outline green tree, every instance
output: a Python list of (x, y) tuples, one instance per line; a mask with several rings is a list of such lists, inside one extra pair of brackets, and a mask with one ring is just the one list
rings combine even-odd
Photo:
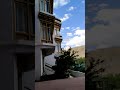
[(80, 57), (82, 58), (78, 58), (75, 60), (75, 64), (73, 70), (83, 72), (85, 72), (85, 57)]
[(96, 90), (97, 86), (96, 88), (97, 84), (96, 86), (97, 82), (97, 79), (99, 79), (99, 74), (105, 71), (105, 69), (101, 67), (101, 68), (96, 67), (104, 62), (104, 60), (98, 59), (96, 59), (92, 57), (88, 56), (87, 52), (86, 54), (86, 59), (87, 57), (86, 61), (86, 65), (85, 76), (86, 80), (85, 78), (86, 90)]
[(72, 69), (72, 67), (75, 63), (75, 61), (78, 56), (78, 55), (75, 54), (78, 53), (73, 50), (71, 50), (71, 48), (67, 50), (64, 50), (62, 49), (61, 53), (62, 54), (57, 57), (55, 57), (56, 61), (56, 66), (53, 67), (54, 71), (55, 69), (55, 74), (57, 78), (65, 78), (69, 76), (69, 71), (67, 70)]

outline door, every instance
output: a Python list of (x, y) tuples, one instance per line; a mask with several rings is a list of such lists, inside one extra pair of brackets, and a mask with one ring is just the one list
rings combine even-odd
[(35, 82), (34, 76), (35, 78), (34, 73), (34, 69), (35, 63), (34, 58), (35, 60), (34, 55), (35, 54), (17, 54), (17, 61), (18, 75), (18, 90), (34, 90), (34, 80)]

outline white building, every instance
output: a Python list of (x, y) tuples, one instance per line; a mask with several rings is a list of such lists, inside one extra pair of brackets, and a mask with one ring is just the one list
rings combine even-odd
[(55, 45), (55, 49), (54, 52), (50, 55), (46, 56), (44, 59), (44, 68), (45, 66), (44, 70), (46, 75), (53, 74), (54, 74), (54, 70), (52, 68), (53, 65), (54, 67), (56, 60), (54, 57), (54, 56), (59, 54), (61, 52), (61, 48), (62, 36), (60, 34), (61, 21), (57, 19), (56, 18), (54, 26), (53, 39), (53, 44)]
[(40, 80), (40, 77), (45, 74), (44, 59), (46, 56), (51, 55), (55, 50), (56, 52), (58, 47), (59, 48), (58, 51), (60, 51), (61, 44), (59, 42), (63, 41), (62, 40), (62, 39), (59, 33), (58, 33), (60, 29), (61, 23), (61, 22), (58, 18), (57, 20), (53, 14), (53, 0), (35, 0), (35, 81)]

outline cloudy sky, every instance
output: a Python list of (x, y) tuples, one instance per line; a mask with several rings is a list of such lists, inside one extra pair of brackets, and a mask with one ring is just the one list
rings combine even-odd
[(120, 33), (120, 29), (119, 31), (120, 25), (120, 0), (116, 0), (114, 3), (113, 0), (87, 0), (86, 5), (86, 27), (87, 25), (86, 30), (86, 48), (90, 50), (100, 49), (103, 48), (116, 47), (120, 47), (120, 41), (119, 43)]
[(85, 0), (54, 0), (54, 14), (57, 18), (61, 19), (62, 23), (61, 30), (60, 32), (63, 37), (62, 47), (71, 46), (69, 47), (74, 47), (78, 46), (85, 45)]

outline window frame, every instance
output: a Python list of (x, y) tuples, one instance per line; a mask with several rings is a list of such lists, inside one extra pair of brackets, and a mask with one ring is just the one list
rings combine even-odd
[[(44, 37), (46, 38), (41, 37), (41, 41), (47, 43), (53, 43), (53, 32), (52, 27), (53, 23), (45, 20), (41, 20), (40, 23), (41, 21), (41, 28), (42, 32), (41, 30), (42, 34), (41, 36), (43, 36), (43, 32), (44, 32), (46, 36)], [(43, 25), (44, 22), (45, 25)], [(50, 25), (50, 27), (47, 26)], [(43, 28), (44, 26), (44, 30)], [(48, 30), (49, 28), (49, 32)]]
[[(31, 23), (32, 21), (32, 17), (34, 18), (33, 20), (35, 20), (35, 17), (34, 13), (33, 15), (34, 15), (33, 17), (32, 14), (30, 16), (30, 8), (34, 7), (32, 8), (34, 8), (33, 11), (34, 9), (33, 13), (35, 11), (35, 2), (33, 2), (30, 0), (14, 0), (14, 19), (15, 25), (14, 23), (15, 27), (14, 25), (15, 29), (14, 27), (15, 31), (14, 29), (15, 35), (15, 39), (17, 40), (21, 39), (26, 40), (33, 40), (35, 37), (35, 33), (33, 31), (36, 31), (35, 30), (35, 25), (34, 24), (36, 23), (33, 23), (33, 26)], [(16, 15), (17, 17), (16, 7), (17, 9), (16, 4), (25, 4), (27, 8), (27, 12), (26, 10), (27, 16), (26, 15), (27, 18), (26, 24), (27, 26), (26, 25), (27, 29), (26, 31), (17, 31), (17, 27), (16, 23), (17, 25), (17, 20)], [(32, 32), (32, 27), (33, 29), (33, 30)]]
[(39, 10), (44, 12), (51, 13), (52, 13), (51, 6), (50, 2), (51, 4), (51, 0), (40, 0), (39, 5), (40, 10), (39, 8)]

